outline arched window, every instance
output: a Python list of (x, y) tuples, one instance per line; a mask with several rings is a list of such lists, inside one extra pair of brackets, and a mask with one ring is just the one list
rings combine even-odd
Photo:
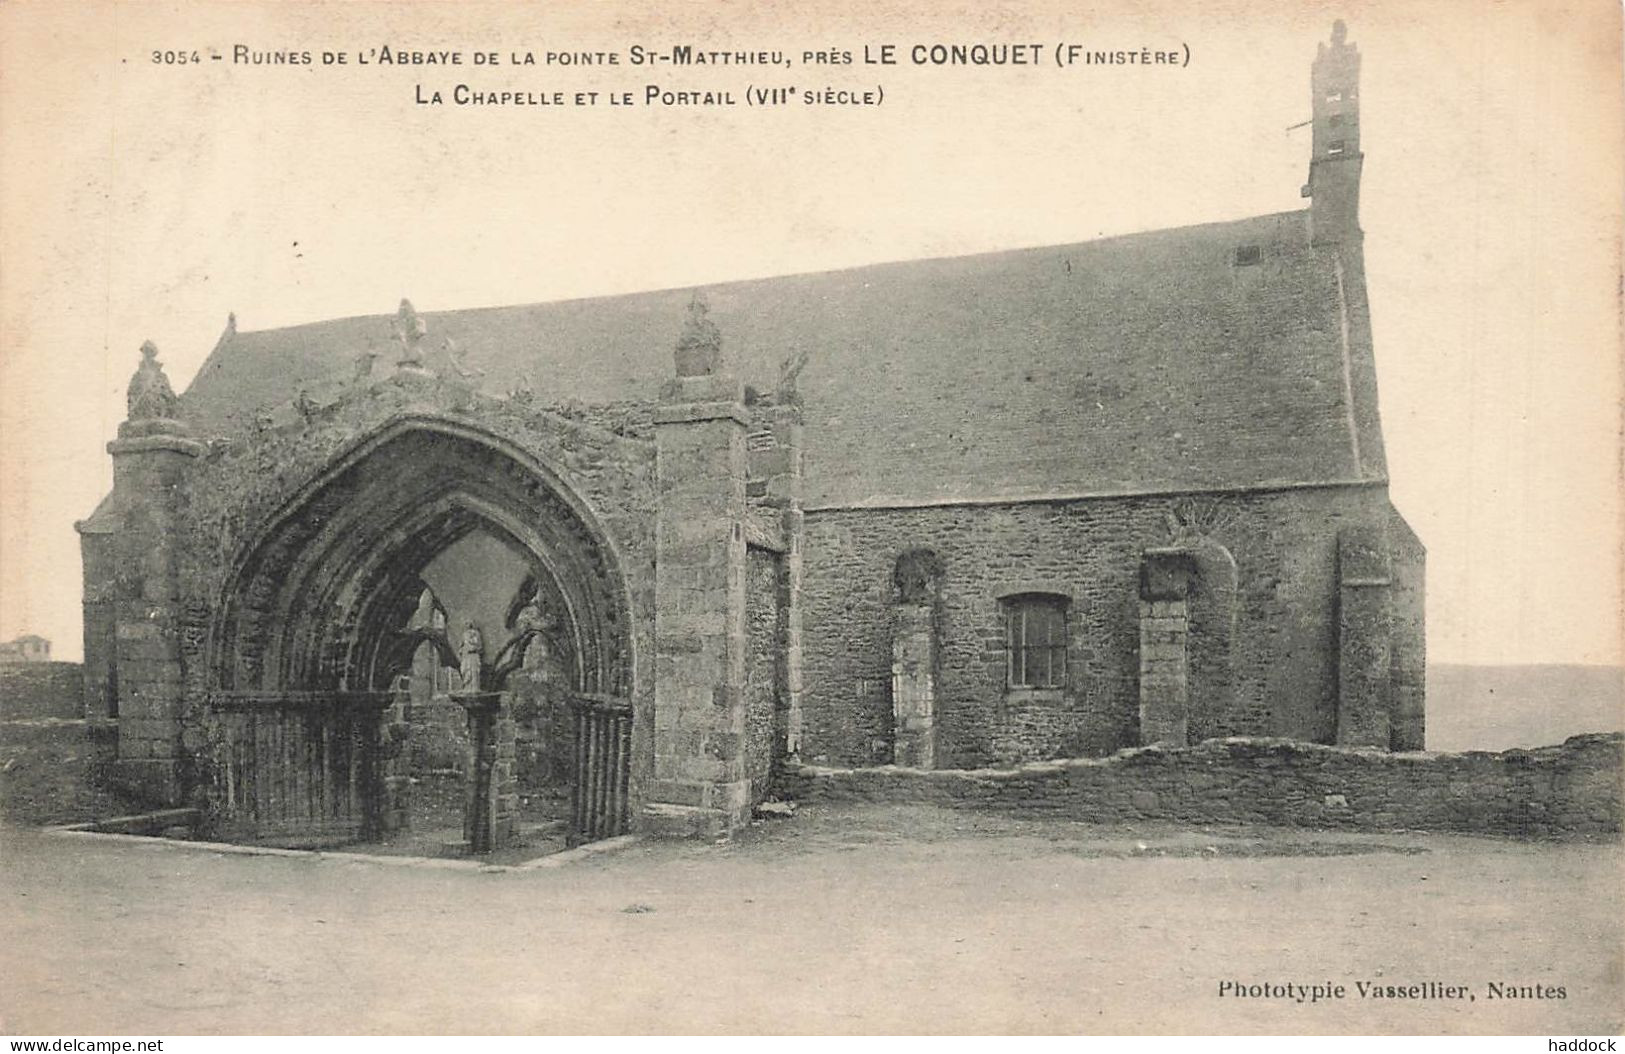
[(1007, 682), (1010, 688), (1061, 688), (1065, 686), (1067, 674), (1067, 597), (1053, 594), (1027, 593), (1004, 598), (1006, 629)]

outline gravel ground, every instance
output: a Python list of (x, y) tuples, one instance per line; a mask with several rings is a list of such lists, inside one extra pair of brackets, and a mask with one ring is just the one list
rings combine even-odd
[[(352, 859), (233, 856), (167, 847), (61, 840), (17, 828), (0, 829), (0, 1031), (19, 1034), (558, 1033), (590, 1032), (1619, 1033), (1623, 1021), (1621, 846), (1252, 828), (1104, 827), (913, 807), (806, 808), (793, 818), (765, 822), (725, 845), (647, 842), (550, 871), (489, 873), (381, 865)], [(1313, 1003), (1219, 995), (1220, 982), (1345, 984), (1346, 997)], [(1462, 986), (1471, 999), (1360, 998), (1355, 982), (1402, 985), (1432, 981)], [(1526, 998), (1492, 998), (1491, 984), (1524, 988)]]

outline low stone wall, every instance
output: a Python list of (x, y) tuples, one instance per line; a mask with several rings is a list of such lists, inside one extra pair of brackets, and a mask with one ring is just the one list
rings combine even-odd
[(58, 718), (84, 718), (83, 668), (80, 663), (60, 662), (0, 663), (0, 720), (53, 717)]
[(0, 721), (0, 822), (26, 826), (84, 822), (138, 811), (140, 803), (118, 794), (113, 787), (113, 759), (116, 749), (117, 731), (115, 723), (46, 717)]
[(1578, 735), (1557, 746), (1492, 753), (1394, 753), (1308, 744), (1289, 740), (1245, 738), (1210, 740), (1189, 748), (1134, 748), (1106, 758), (1061, 759), (1006, 769), (924, 770), (889, 767), (858, 769), (787, 766), (779, 775), (777, 793), (806, 802), (862, 801), (923, 802), (955, 807), (984, 808), (1104, 823), (1158, 820), (1188, 823), (1253, 823), (1334, 828), (1438, 830), (1529, 836), (1618, 833), (1621, 829), (1622, 733)]

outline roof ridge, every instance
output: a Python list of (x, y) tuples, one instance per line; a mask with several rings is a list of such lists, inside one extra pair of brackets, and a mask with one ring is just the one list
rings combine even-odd
[[(567, 304), (599, 302), (688, 292), (694, 289), (720, 290), (753, 284), (940, 263), (983, 260), (1107, 245), (1114, 243), (1254, 223), (1308, 214), (1305, 207), (1230, 219), (1120, 233), (1074, 242), (1050, 243), (964, 253), (888, 259), (815, 270), (786, 272), (632, 290), (511, 303), (501, 303), (418, 311), (426, 319), (482, 312), (515, 311)], [(394, 317), (393, 310), (325, 318), (260, 329), (234, 328), (222, 341), (235, 337), (286, 333), (304, 328), (376, 319), (387, 320)]]

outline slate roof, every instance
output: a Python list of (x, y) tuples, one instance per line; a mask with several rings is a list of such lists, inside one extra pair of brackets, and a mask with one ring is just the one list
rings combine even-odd
[[(1358, 429), (1375, 436), (1375, 392), (1349, 380), (1371, 371), (1369, 344), (1362, 348), (1364, 289), (1350, 308), (1337, 254), (1353, 251), (1309, 246), (1305, 210), (1046, 248), (893, 263), (708, 286), (705, 292), (723, 338), (725, 367), (749, 384), (771, 391), (780, 362), (803, 349), (809, 358), (798, 383), (805, 403), (805, 493), (807, 506), (997, 499), (1122, 491), (1240, 488), (1385, 478), (1379, 441), (1358, 453)], [(430, 348), (451, 337), (486, 391), (503, 394), (530, 373), (540, 400), (574, 398), (589, 403), (652, 401), (669, 377), (691, 290), (681, 289), (522, 306), (424, 313)], [(184, 413), (208, 431), (234, 412), (286, 402), (302, 387), (338, 386), (352, 374), (357, 353), (376, 350), (379, 375), (394, 367), (393, 312), (257, 332), (227, 333), (183, 396)], [(1237, 249), (1257, 245), (1258, 263), (1238, 267)]]

